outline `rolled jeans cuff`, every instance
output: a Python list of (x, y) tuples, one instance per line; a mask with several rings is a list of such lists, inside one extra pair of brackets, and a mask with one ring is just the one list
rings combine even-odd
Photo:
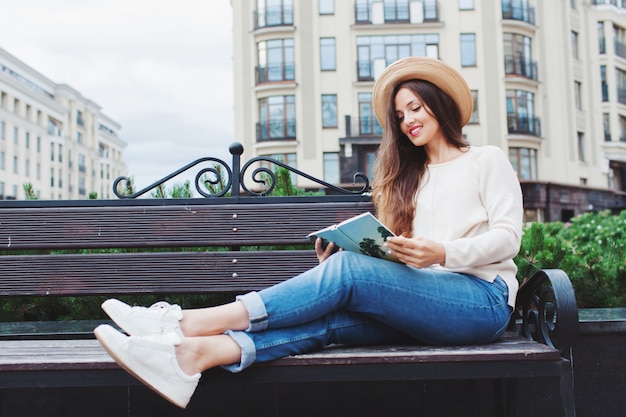
[(253, 341), (245, 332), (228, 330), (224, 333), (228, 335), (240, 346), (242, 354), (240, 363), (236, 364), (222, 366), (222, 368), (234, 373), (240, 372), (255, 362), (256, 358), (256, 349)]
[(248, 312), (250, 324), (246, 332), (264, 331), (268, 326), (268, 315), (265, 306), (265, 304), (258, 292), (250, 292), (236, 297), (236, 300), (241, 301)]

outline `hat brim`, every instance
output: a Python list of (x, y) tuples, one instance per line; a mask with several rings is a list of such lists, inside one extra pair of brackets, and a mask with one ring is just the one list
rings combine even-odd
[(468, 85), (464, 78), (452, 67), (437, 59), (424, 57), (408, 57), (397, 61), (388, 66), (381, 74), (374, 85), (372, 98), (375, 114), (381, 126), (385, 129), (387, 113), (387, 104), (394, 89), (400, 82), (414, 79), (428, 81), (435, 85), (451, 97), (457, 105), (461, 116), (461, 125), (464, 126), (469, 121), (473, 108), (473, 98)]

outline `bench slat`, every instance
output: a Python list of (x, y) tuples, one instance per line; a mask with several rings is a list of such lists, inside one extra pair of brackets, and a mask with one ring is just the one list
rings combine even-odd
[(162, 252), (66, 255), (0, 256), (1, 279), (0, 296), (38, 296), (136, 294), (193, 294), (213, 292), (243, 292), (262, 289), (292, 277), (319, 264), (313, 250), (295, 250), (289, 251), (184, 252)]
[(374, 210), (371, 202), (346, 203), (305, 204), (299, 203), (264, 205), (262, 210), (254, 204), (200, 206), (95, 207), (0, 209), (0, 250), (119, 248), (130, 248), (269, 245), (306, 244), (306, 234), (364, 212)]
[[(443, 363), (521, 361), (560, 361), (560, 352), (544, 345), (529, 341), (509, 331), (500, 341), (491, 344), (472, 346), (447, 346), (441, 347), (425, 346), (396, 346), (351, 348), (339, 347), (331, 347), (318, 352), (283, 358), (267, 363), (255, 364), (254, 367), (282, 367), (310, 365), (336, 366), (362, 364)], [(95, 369), (117, 369), (118, 366), (95, 339), (85, 340), (42, 340), (0, 341), (0, 371), (33, 371)]]

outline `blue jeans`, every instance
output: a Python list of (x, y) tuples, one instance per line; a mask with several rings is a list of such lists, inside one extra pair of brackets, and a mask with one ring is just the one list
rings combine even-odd
[(499, 276), (493, 283), (468, 275), (438, 270), (413, 268), (406, 265), (344, 251), (333, 255), (320, 265), (296, 277), (258, 292), (253, 292), (237, 297), (245, 305), (250, 317), (250, 327), (245, 331), (227, 331), (242, 349), (241, 363), (225, 367), (235, 373), (257, 361), (261, 362), (320, 349), (330, 344), (359, 345), (372, 345), (413, 343), (442, 344), (451, 345), (488, 343), (498, 338), (506, 329), (512, 309), (508, 304), (508, 287)]

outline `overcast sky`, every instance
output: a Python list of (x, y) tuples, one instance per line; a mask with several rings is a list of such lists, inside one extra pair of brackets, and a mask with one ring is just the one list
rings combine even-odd
[(228, 146), (234, 141), (232, 47), (232, 9), (229, 0), (0, 0), (0, 46), (54, 82), (68, 84), (82, 95), (101, 106), (104, 114), (121, 124), (120, 136), (128, 143), (125, 153), (129, 174), (134, 177), (137, 188), (141, 189), (201, 156), (215, 156), (230, 161)]

